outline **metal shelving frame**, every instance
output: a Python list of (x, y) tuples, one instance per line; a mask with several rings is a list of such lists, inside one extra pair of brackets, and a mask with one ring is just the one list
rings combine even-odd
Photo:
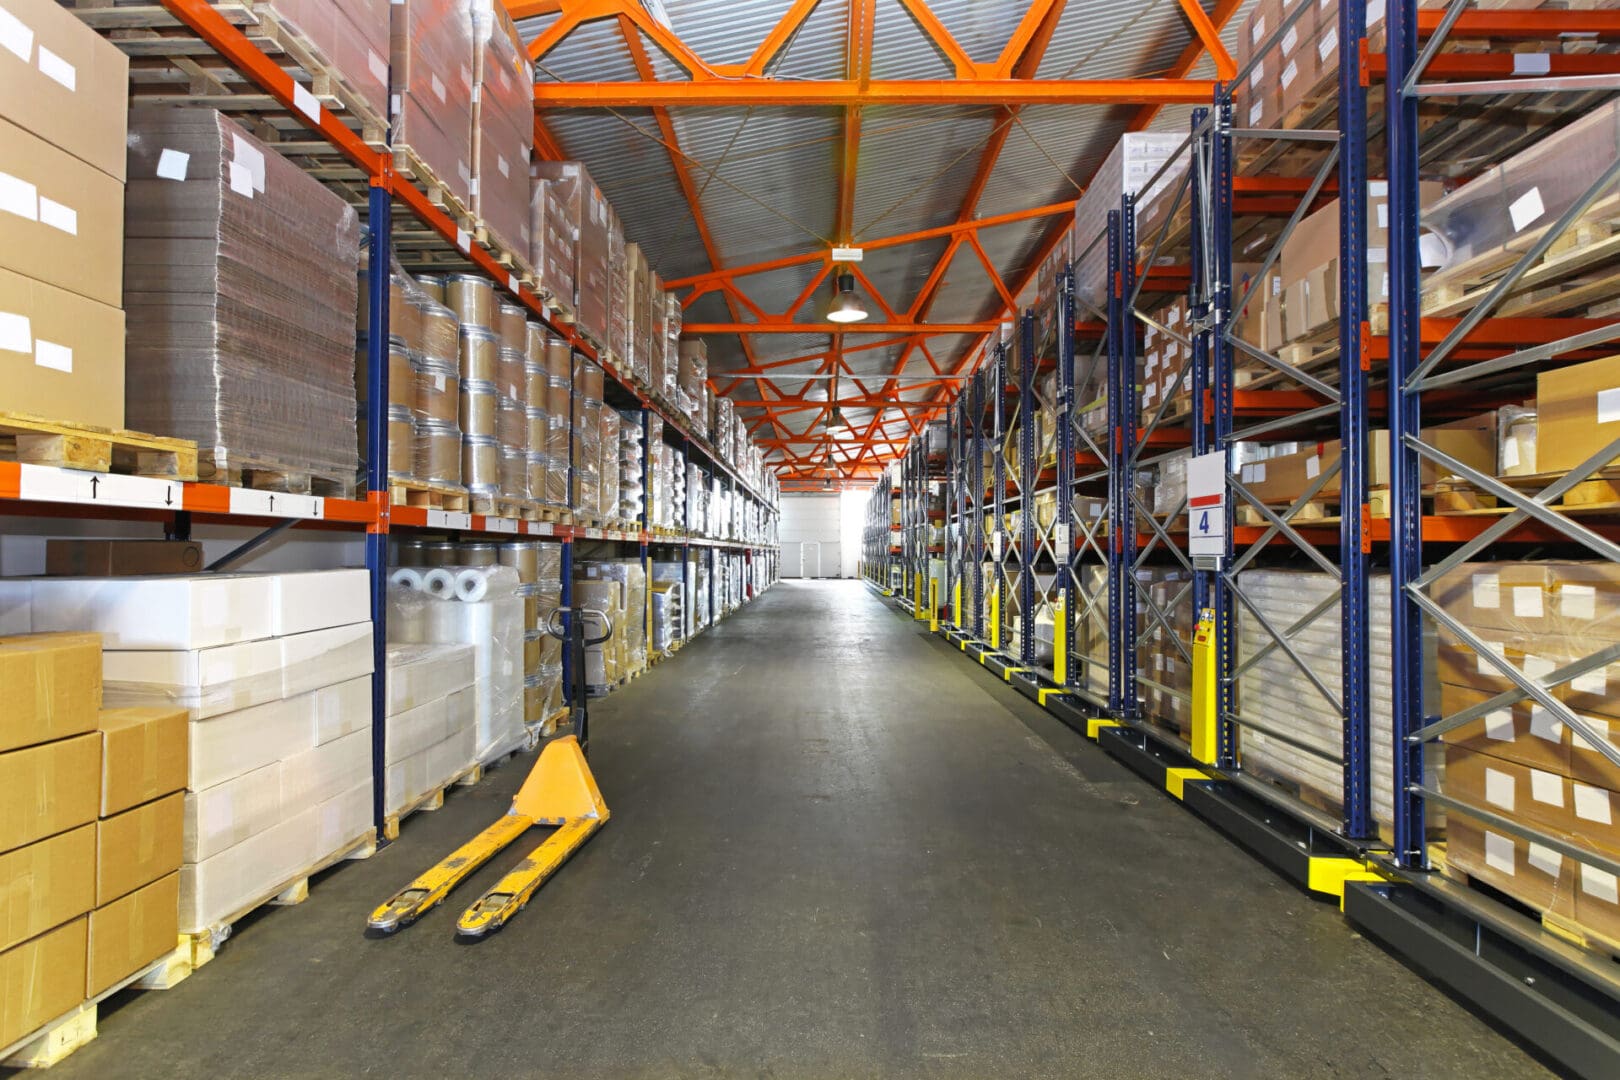
[[(563, 605), (569, 605), (575, 542), (596, 541), (625, 545), (641, 552), (660, 542), (639, 522), (634, 530), (589, 528), (390, 504), (387, 441), (389, 288), (387, 273), (368, 273), (365, 301), (372, 330), (367, 336), (367, 443), (364, 496), (356, 499), (287, 496), (214, 484), (83, 473), (51, 467), (0, 463), (0, 513), (36, 517), (88, 517), (162, 524), (167, 535), (186, 538), (195, 524), (222, 524), (284, 529), (290, 521), (302, 527), (364, 531), (374, 633), (373, 716), (374, 814), (380, 835), (384, 819), (388, 538), (394, 531), (429, 530), (437, 533), (552, 540), (561, 544)], [(567, 326), (553, 320), (545, 304), (411, 180), (395, 172), (392, 151), (372, 147), (325, 106), (305, 107), (306, 88), (206, 0), (159, 0), (164, 11), (323, 142), (363, 179), (369, 267), (389, 267), (399, 209), (462, 263), (483, 274), (575, 350), (603, 366), (617, 399), (664, 417), (666, 438), (673, 434), (755, 505), (772, 530), (760, 539), (688, 537), (678, 543), (717, 554), (723, 550), (756, 553), (775, 569), (776, 486), (753, 487), (680, 421), (636, 387)]]

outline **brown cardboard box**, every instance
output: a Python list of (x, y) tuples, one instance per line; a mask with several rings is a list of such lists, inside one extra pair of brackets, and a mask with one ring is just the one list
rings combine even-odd
[[(1607, 643), (1577, 638), (1547, 638), (1492, 631), (1484, 640), (1489, 648), (1523, 675), (1538, 680), (1605, 647)], [(1516, 687), (1497, 667), (1442, 627), (1437, 652), (1437, 675), (1442, 683), (1476, 689), (1495, 695)], [(1620, 662), (1552, 687), (1550, 694), (1577, 712), (1609, 716), (1620, 713), (1620, 698), (1615, 697), (1610, 687), (1620, 688)]]
[(9, 1045), (71, 1009), (85, 999), (85, 980), (87, 949), (87, 919), (82, 917), (0, 954), (0, 1046)]
[(172, 950), (178, 937), (178, 908), (179, 874), (175, 871), (91, 913), (88, 926), (86, 995), (91, 997), (100, 994)]
[(188, 772), (188, 710), (163, 707), (132, 707), (103, 711), (97, 719), (103, 742), (100, 816), (107, 817), (186, 787)]
[(1620, 641), (1620, 567), (1608, 562), (1570, 561), (1566, 562), (1484, 562), (1463, 564), (1436, 581), (1430, 596), (1451, 615), (1470, 628), (1552, 638), (1580, 638), (1603, 641)]
[(88, 911), (95, 904), (95, 861), (96, 829), (87, 825), (0, 855), (0, 950), (4, 950)]
[(87, 734), (0, 754), (0, 851), (7, 851), (95, 820), (99, 803), (101, 738), (96, 734)]
[(0, 398), (0, 407), (7, 411), (26, 412), (61, 421), (116, 428), (124, 427), (125, 318), (122, 310), (5, 269), (0, 269), (0, 360), (7, 364), (8, 376)]
[[(1482, 415), (1422, 429), (1423, 441), (1476, 470), (1489, 475), (1494, 471), (1496, 457), (1495, 414)], [(1388, 487), (1391, 482), (1388, 429), (1377, 429), (1372, 434), (1369, 446), (1369, 487)], [(1436, 484), (1446, 475), (1438, 465), (1425, 457), (1420, 464), (1420, 482), (1426, 487)]]
[(24, 28), (9, 40), (23, 44), (23, 50), (0, 49), (0, 115), (122, 182), (125, 178), (128, 101), (128, 59), (122, 51), (52, 0), (6, 0), (5, 10)]
[[(1592, 784), (1612, 791), (1620, 789), (1620, 769), (1583, 736), (1570, 729), (1568, 733), (1571, 745), (1569, 775), (1577, 782)], [(1620, 719), (1582, 712), (1578, 715), (1599, 739), (1604, 739), (1614, 747), (1620, 747)]]
[(1447, 865), (1501, 891), (1539, 911), (1569, 910), (1568, 898), (1560, 886), (1570, 861), (1543, 845), (1534, 845), (1515, 835), (1491, 829), (1460, 813), (1448, 814), (1447, 834)]
[(1448, 795), (1530, 826), (1561, 835), (1569, 834), (1572, 824), (1570, 780), (1551, 770), (1537, 769), (1499, 758), (1477, 753), (1457, 745), (1447, 745), (1445, 749), (1445, 767), (1444, 786)]
[(1564, 888), (1570, 910), (1569, 914), (1581, 928), (1593, 932), (1610, 942), (1620, 942), (1620, 892), (1615, 875), (1592, 866), (1566, 859)]
[(96, 902), (99, 907), (180, 867), (182, 860), (184, 794), (178, 792), (97, 822)]
[(0, 172), (11, 177), (0, 190), (0, 266), (114, 307), (122, 306), (124, 188), (120, 181), (12, 123), (0, 119)]
[(102, 663), (100, 635), (87, 633), (56, 633), (0, 638), (0, 686), (5, 688), (5, 708), (0, 714), (0, 750), (8, 750), (93, 731), (101, 701)]
[(46, 574), (54, 576), (90, 576), (103, 577), (197, 573), (204, 569), (202, 545), (193, 541), (169, 540), (92, 540), (48, 539), (46, 547)]
[[(1509, 707), (1495, 710), (1441, 736), (1445, 743), (1526, 766), (1570, 775), (1570, 741), (1567, 729), (1552, 718), (1546, 711), (1525, 698)], [(1448, 716), (1488, 700), (1492, 695), (1474, 689), (1442, 684), (1440, 705), (1442, 716)]]
[(1620, 355), (1595, 361), (1542, 372), (1537, 377), (1538, 468), (1544, 472), (1565, 472), (1576, 467), (1620, 436)]

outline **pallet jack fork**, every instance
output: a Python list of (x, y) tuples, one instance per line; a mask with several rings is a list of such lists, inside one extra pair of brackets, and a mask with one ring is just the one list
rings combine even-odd
[(534, 827), (551, 827), (556, 830), (518, 863), (499, 882), (463, 912), (455, 927), (459, 937), (478, 938), (497, 930), (524, 907), (539, 887), (611, 817), (586, 761), (585, 740), (588, 729), (583, 668), (585, 648), (611, 637), (611, 624), (599, 612), (587, 611), (608, 625), (602, 638), (586, 638), (582, 618), (572, 620), (567, 635), (547, 626), (555, 636), (562, 637), (572, 651), (577, 684), (573, 702), (574, 733), (548, 742), (505, 815), (417, 878), (374, 911), (368, 921), (368, 929), (387, 935), (404, 928), (438, 905), (460, 883)]

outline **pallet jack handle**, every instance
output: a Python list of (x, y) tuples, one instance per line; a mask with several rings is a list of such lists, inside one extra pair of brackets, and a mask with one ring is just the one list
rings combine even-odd
[[(585, 656), (588, 648), (608, 641), (613, 635), (614, 625), (610, 615), (598, 609), (558, 607), (546, 618), (544, 630), (550, 635), (560, 640), (569, 651), (571, 666), (574, 675), (571, 696), (571, 722), (582, 752), (588, 753), (588, 713), (585, 671)], [(585, 624), (592, 617), (605, 627), (601, 636), (592, 637), (586, 635)], [(581, 617), (569, 620), (567, 628), (559, 628), (556, 621), (560, 615), (577, 611)]]

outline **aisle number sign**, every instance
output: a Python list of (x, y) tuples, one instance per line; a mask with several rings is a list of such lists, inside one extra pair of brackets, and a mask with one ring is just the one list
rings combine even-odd
[(1223, 450), (1186, 459), (1186, 486), (1188, 501), (1189, 553), (1194, 557), (1221, 559), (1225, 555), (1227, 538), (1226, 501), (1227, 455)]

